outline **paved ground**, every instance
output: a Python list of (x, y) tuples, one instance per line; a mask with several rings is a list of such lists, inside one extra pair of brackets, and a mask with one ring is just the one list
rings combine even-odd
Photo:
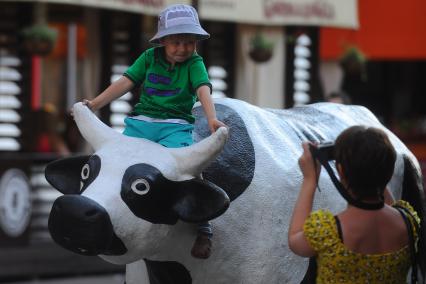
[(73, 277), (53, 279), (37, 279), (25, 281), (11, 282), (0, 282), (0, 283), (11, 284), (124, 284), (124, 274), (115, 274), (113, 275), (92, 276), (82, 277)]

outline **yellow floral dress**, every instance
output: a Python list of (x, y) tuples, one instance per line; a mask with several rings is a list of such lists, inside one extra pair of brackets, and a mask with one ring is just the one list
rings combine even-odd
[[(317, 283), (399, 283), (406, 283), (406, 279), (409, 268), (411, 266), (409, 246), (406, 246), (397, 251), (380, 254), (360, 254), (347, 249), (341, 241), (339, 237), (335, 220), (333, 214), (329, 211), (320, 210), (312, 212), (305, 222), (304, 227), (304, 233), (311, 246), (317, 253)], [(412, 207), (407, 202), (399, 200), (396, 204), (409, 210), (415, 217), (417, 224), (421, 221)], [(414, 234), (417, 239), (417, 231)]]

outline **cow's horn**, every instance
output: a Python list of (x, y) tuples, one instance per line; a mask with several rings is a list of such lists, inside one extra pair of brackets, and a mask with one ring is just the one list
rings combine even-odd
[(85, 105), (80, 102), (73, 105), (73, 115), (77, 125), (82, 135), (85, 139), (96, 150), (100, 148), (103, 144), (109, 140), (114, 139), (122, 135), (105, 124)]
[(198, 176), (202, 171), (205, 168), (213, 161), (223, 148), (226, 142), (228, 135), (228, 129), (225, 127), (220, 127), (217, 131), (208, 137), (193, 145), (186, 147), (169, 149), (172, 153), (177, 159), (183, 174), (187, 174), (195, 176)]

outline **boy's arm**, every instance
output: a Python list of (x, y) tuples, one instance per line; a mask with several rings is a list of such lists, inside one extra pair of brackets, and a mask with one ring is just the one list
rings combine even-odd
[(100, 109), (107, 104), (116, 99), (124, 95), (134, 87), (134, 83), (128, 77), (122, 76), (121, 78), (115, 81), (106, 89), (102, 93), (92, 100), (83, 100), (83, 104), (86, 104), (92, 111), (96, 111)]
[(211, 98), (210, 92), (210, 88), (206, 85), (202, 85), (197, 89), (196, 93), (205, 113), (211, 133), (215, 132), (218, 128), (223, 126), (226, 127), (226, 125), (222, 122), (217, 119), (214, 104)]

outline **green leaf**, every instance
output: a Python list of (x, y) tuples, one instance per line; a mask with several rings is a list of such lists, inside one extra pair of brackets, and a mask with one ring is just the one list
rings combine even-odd
[(22, 30), (21, 34), (22, 34), (23, 38), (27, 39), (40, 40), (45, 40), (54, 42), (56, 40), (58, 33), (56, 30), (51, 28), (46, 25), (41, 25), (40, 24), (36, 25), (30, 26)]

